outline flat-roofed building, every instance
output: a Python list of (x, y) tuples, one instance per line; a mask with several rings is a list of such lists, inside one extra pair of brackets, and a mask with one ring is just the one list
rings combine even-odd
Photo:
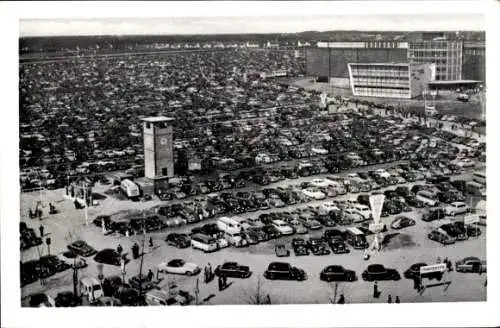
[(411, 63), (432, 63), (436, 64), (436, 80), (450, 81), (451, 80), (458, 80), (462, 79), (463, 47), (463, 41), (437, 40), (432, 40), (433, 41), (410, 42), (408, 50), (408, 61)]
[(350, 84), (352, 92), (354, 96), (380, 97), (389, 98), (403, 98), (410, 99), (421, 95), (427, 87), (428, 83), (434, 79), (435, 73), (435, 65), (431, 64), (388, 63), (349, 63), (348, 65)]

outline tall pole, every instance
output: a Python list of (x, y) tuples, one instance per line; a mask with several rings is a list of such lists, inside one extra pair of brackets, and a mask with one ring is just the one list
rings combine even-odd
[[(142, 278), (143, 280), (142, 273), (143, 266), (144, 252), (145, 242), (146, 238), (145, 227), (145, 219), (144, 217), (143, 224), (143, 231), (144, 235), (143, 239), (141, 252), (140, 256), (141, 256), (139, 272), (139, 278), (140, 282), (139, 287), (139, 296), (142, 296)], [(143, 211), (143, 215), (145, 214)]]

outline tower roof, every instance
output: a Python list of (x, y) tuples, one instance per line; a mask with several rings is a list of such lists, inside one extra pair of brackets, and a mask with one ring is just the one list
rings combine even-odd
[(176, 120), (173, 118), (162, 116), (157, 116), (155, 117), (151, 117), (143, 118), (142, 121), (153, 123), (162, 122), (170, 122)]

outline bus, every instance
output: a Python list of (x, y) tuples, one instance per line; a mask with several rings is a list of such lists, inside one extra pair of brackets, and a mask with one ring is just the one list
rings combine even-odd
[(473, 181), (480, 184), (485, 185), (486, 185), (486, 176), (485, 172), (477, 171), (473, 173)]

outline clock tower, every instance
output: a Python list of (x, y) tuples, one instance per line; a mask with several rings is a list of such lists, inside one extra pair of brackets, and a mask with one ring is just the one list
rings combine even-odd
[(143, 123), (145, 172), (145, 177), (155, 181), (155, 186), (161, 180), (167, 180), (169, 178), (174, 176), (174, 168), (172, 128), (171, 122), (175, 119), (166, 117), (150, 117), (142, 119)]

